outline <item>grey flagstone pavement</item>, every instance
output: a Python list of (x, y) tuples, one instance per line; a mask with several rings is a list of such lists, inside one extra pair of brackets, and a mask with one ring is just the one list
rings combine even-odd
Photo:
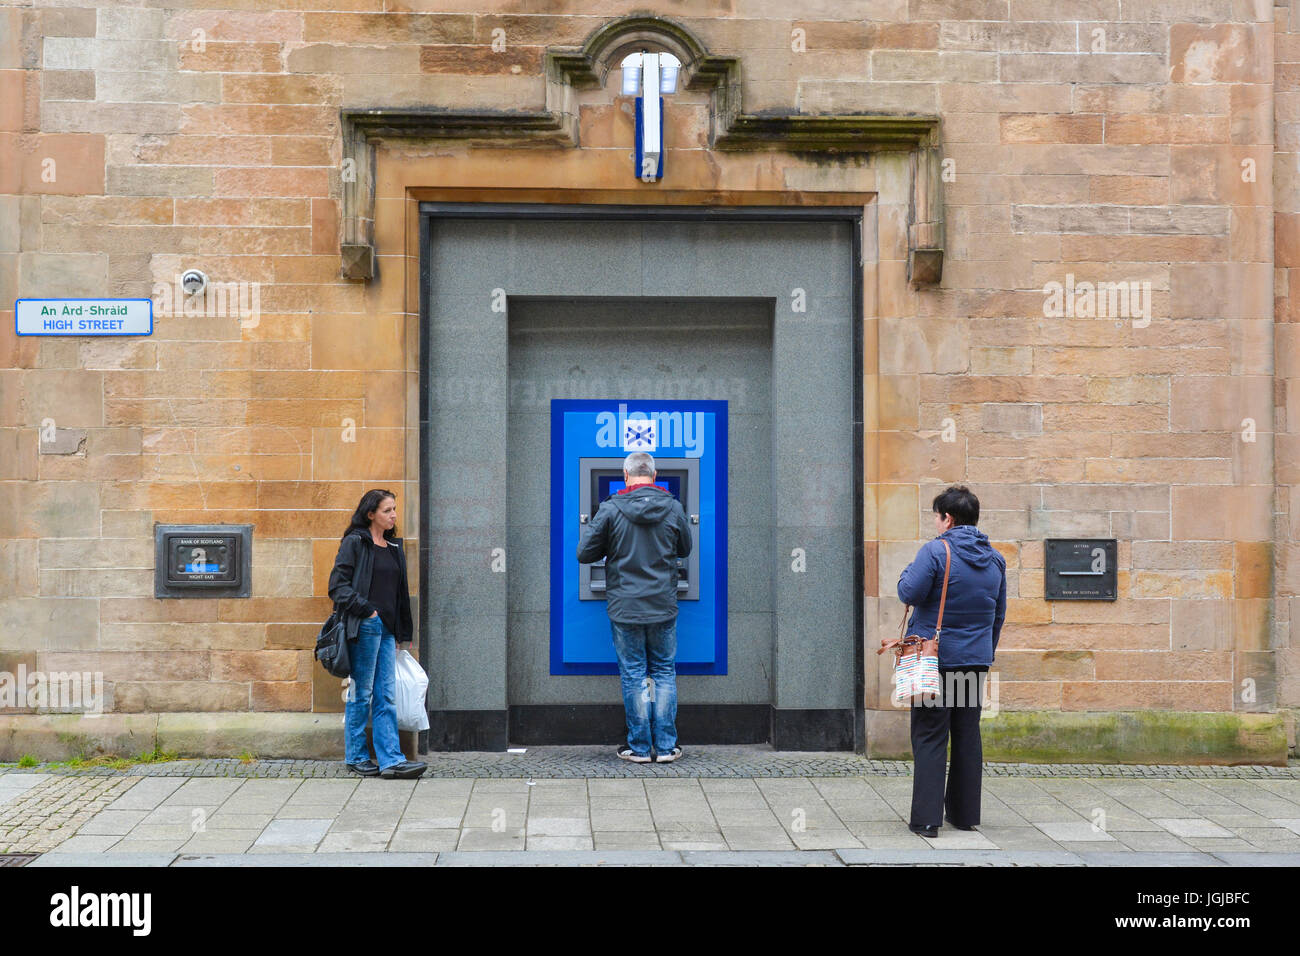
[[(668, 777), (661, 767), (624, 765), (608, 748), (550, 748), (560, 755), (538, 754), (534, 764), (597, 768), (593, 776), (504, 776), (501, 768), (527, 766), (504, 755), (476, 754), (454, 763), (432, 754), (434, 766), (491, 767), (490, 776), (427, 776), (412, 782), (338, 775), (338, 762), (254, 761), (236, 776), (222, 773), (231, 762), (179, 761), (118, 771), (111, 787), (97, 774), (16, 771), (0, 773), (0, 852), (32, 852), (32, 832), (46, 840), (32, 866), (85, 865), (200, 866), (223, 865), (672, 865), (1293, 866), (1300, 862), (1300, 777), (1295, 768), (1161, 768), (1099, 776), (1089, 768), (1056, 767), (1046, 774), (1023, 773), (1024, 765), (986, 765), (980, 827), (968, 833), (945, 825), (934, 840), (911, 833), (906, 826), (911, 794), (910, 763), (892, 762), (881, 771), (857, 755), (774, 754), (751, 747), (720, 776), (713, 769), (737, 751), (701, 749)], [(742, 777), (733, 771), (761, 763), (781, 772)], [(53, 810), (41, 798), (45, 792), (63, 794)], [(75, 787), (97, 787), (78, 806)], [(1222, 771), (1191, 776), (1180, 770)], [(296, 776), (284, 764), (305, 765)]]

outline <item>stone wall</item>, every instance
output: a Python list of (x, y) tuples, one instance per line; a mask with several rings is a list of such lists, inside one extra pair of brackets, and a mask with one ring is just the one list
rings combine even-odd
[[(1283, 711), (1300, 706), (1300, 650), (1290, 622), (1300, 589), (1300, 530), (1289, 518), (1299, 481), (1292, 284), (1300, 207), (1295, 170), (1300, 4), (1239, 0), (884, 0), (807, 4), (801, 21), (775, 0), (688, 1), (663, 9), (715, 54), (739, 57), (746, 113), (919, 113), (941, 117), (947, 254), (939, 288), (907, 284), (908, 158), (709, 149), (709, 97), (689, 90), (670, 98), (665, 180), (641, 185), (630, 176), (631, 108), (615, 86), (576, 91), (579, 146), (380, 142), (375, 170), (375, 280), (340, 278), (341, 109), (412, 106), (519, 111), (546, 107), (545, 48), (578, 45), (596, 28), (645, 4), (557, 0), (541, 15), (495, 0), (376, 0), (222, 9), (172, 0), (164, 7), (57, 5), (0, 8), (0, 497), (0, 670), (102, 670), (115, 712), (339, 711), (338, 683), (313, 665), (308, 647), (329, 605), (324, 590), (340, 530), (366, 487), (396, 489), (413, 568), (418, 507), (418, 198), (494, 199), (530, 188), (537, 202), (816, 201), (812, 193), (866, 195), (875, 256), (865, 264), (867, 647), (898, 626), (897, 575), (929, 532), (928, 503), (948, 482), (965, 481), (982, 498), (982, 526), (1009, 560), (1009, 612), (999, 657), (1001, 708), (1031, 711)], [(257, 315), (161, 314), (147, 339), (16, 338), (11, 319), (15, 297), (154, 296), (186, 267), (259, 290)], [(251, 600), (164, 601), (151, 598), (154, 522), (253, 523), (255, 568)], [(1120, 599), (1112, 604), (1043, 601), (1043, 538), (1068, 535), (1118, 537)], [(1046, 314), (1046, 283), (1127, 282), (1140, 291), (1135, 314), (1096, 318)], [(887, 669), (868, 652), (867, 707), (887, 710)]]

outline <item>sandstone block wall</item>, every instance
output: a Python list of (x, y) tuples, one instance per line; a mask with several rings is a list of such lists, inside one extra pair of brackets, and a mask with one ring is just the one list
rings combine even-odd
[[(219, 5), (171, 0), (164, 6), (80, 2), (0, 7), (0, 668), (102, 670), (116, 711), (340, 710), (337, 683), (313, 665), (308, 647), (329, 606), (324, 589), (339, 533), (366, 487), (394, 488), (414, 568), (418, 509), (418, 198), (486, 199), (527, 188), (541, 201), (669, 201), (843, 192), (866, 196), (867, 644), (897, 627), (896, 577), (929, 531), (928, 503), (948, 482), (967, 482), (982, 498), (984, 529), (1008, 558), (1010, 602), (1000, 656), (1002, 706), (1009, 709), (1250, 711), (1300, 707), (1300, 522), (1300, 389), (1296, 386), (1299, 261), (1300, 3), (1239, 0), (879, 0), (802, 4), (799, 20), (778, 0), (683, 1), (657, 10), (691, 30), (712, 53), (740, 56), (745, 112), (914, 112), (941, 116), (947, 253), (937, 289), (906, 283), (908, 172), (905, 155), (815, 157), (775, 150), (722, 153), (709, 148), (708, 96), (687, 90), (669, 99), (665, 180), (641, 185), (630, 175), (631, 111), (616, 85), (578, 92), (579, 146), (394, 142), (378, 148), (375, 184), (376, 279), (364, 283), (339, 277), (343, 170), (339, 110), (384, 105), (539, 111), (545, 106), (544, 49), (576, 45), (607, 20), (644, 9), (643, 2), (552, 0), (542, 11), (507, 0), (362, 0)], [(257, 314), (188, 315), (176, 300), (145, 339), (17, 338), (12, 328), (15, 297), (154, 296), (189, 267), (258, 292)], [(153, 523), (253, 523), (253, 598), (162, 602), (151, 597)], [(1043, 601), (1043, 538), (1074, 535), (1118, 537), (1120, 599), (1112, 604)], [(1045, 286), (1127, 282), (1132, 312), (1052, 315)], [(868, 707), (886, 707), (886, 669), (869, 653)]]

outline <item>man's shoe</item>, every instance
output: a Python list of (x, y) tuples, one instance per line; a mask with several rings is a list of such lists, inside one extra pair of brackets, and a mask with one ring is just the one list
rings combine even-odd
[(669, 753), (656, 753), (655, 761), (659, 763), (671, 763), (681, 756), (682, 752), (682, 748), (678, 747), (674, 747)]
[(367, 777), (372, 776), (378, 776), (380, 772), (378, 765), (371, 759), (359, 764), (345, 764), (348, 771)]
[(639, 754), (635, 752), (628, 746), (620, 747), (616, 752), (619, 758), (625, 760), (635, 763), (648, 763), (652, 760), (650, 754)]
[(916, 826), (909, 823), (909, 828), (912, 832), (928, 838), (937, 838), (938, 834), (938, 826)]
[(951, 820), (952, 819), (945, 814), (945, 819), (948, 824), (959, 830), (966, 831), (974, 831), (976, 826), (965, 826), (957, 824)]
[(404, 779), (417, 778), (427, 770), (427, 765), (423, 762), (403, 761), (405, 762), (380, 770), (380, 777), (387, 779)]

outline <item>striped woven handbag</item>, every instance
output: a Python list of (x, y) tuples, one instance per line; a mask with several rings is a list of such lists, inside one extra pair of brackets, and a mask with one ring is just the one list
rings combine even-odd
[(895, 655), (895, 667), (893, 701), (898, 706), (921, 703), (927, 699), (934, 700), (940, 696), (942, 688), (938, 665), (938, 647), (951, 565), (951, 549), (947, 541), (943, 540), (946, 556), (941, 598), (934, 635), (931, 639), (915, 635), (903, 636), (911, 606), (905, 606), (899, 637), (883, 641), (878, 654), (893, 648)]

